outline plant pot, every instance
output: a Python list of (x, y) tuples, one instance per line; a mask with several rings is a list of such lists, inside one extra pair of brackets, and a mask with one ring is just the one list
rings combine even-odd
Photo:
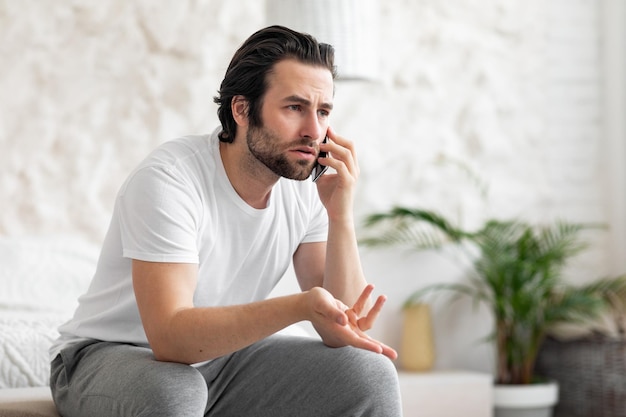
[(537, 383), (525, 385), (494, 385), (494, 404), (495, 410), (494, 417), (552, 417), (553, 409), (558, 400), (558, 385), (555, 381), (545, 383)]
[(403, 309), (404, 321), (402, 339), (400, 350), (400, 363), (403, 369), (410, 371), (422, 372), (432, 370), (435, 359), (435, 354), (430, 307), (426, 304), (414, 304)]

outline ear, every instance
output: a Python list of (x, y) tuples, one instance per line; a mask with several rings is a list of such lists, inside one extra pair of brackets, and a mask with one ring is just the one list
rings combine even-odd
[(248, 118), (249, 102), (243, 95), (238, 95), (233, 97), (231, 101), (231, 110), (235, 121), (238, 125), (243, 126), (248, 126)]

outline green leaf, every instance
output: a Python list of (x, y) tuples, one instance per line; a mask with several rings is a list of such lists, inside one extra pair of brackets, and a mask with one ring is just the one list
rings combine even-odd
[(584, 286), (574, 287), (563, 282), (563, 268), (567, 261), (588, 247), (581, 237), (581, 231), (602, 226), (558, 221), (548, 225), (533, 225), (517, 219), (509, 220), (489, 219), (478, 231), (468, 231), (455, 226), (442, 215), (435, 211), (398, 207), (394, 207), (390, 211), (371, 215), (366, 219), (366, 227), (375, 233), (361, 242), (373, 246), (402, 246), (419, 250), (440, 248), (446, 243), (454, 244), (460, 249), (474, 248), (477, 256), (470, 256), (473, 268), (466, 283), (434, 284), (413, 293), (405, 301), (405, 306), (422, 301), (426, 295), (440, 291), (455, 293), (454, 297), (470, 297), (475, 304), (483, 303), (492, 311), (496, 325), (490, 339), (496, 342), (498, 351), (497, 376), (498, 382), (515, 383), (528, 383), (533, 379), (532, 370), (538, 349), (549, 327), (562, 322), (584, 322), (595, 318), (609, 308), (626, 310), (626, 276), (600, 279)]

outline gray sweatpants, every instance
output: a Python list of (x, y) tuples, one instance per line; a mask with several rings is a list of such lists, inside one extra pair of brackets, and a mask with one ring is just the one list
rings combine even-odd
[(65, 417), (163, 416), (182, 417), (203, 416), (236, 417), (251, 416), (320, 417), (375, 416), (394, 417), (401, 416), (401, 406), (397, 374), (392, 362), (382, 355), (350, 347), (333, 349), (326, 347), (317, 339), (275, 335), (234, 353), (196, 367), (175, 363), (155, 361), (151, 349), (130, 345), (96, 341), (82, 342), (63, 350), (52, 362), (50, 382), (54, 400), (61, 415)]

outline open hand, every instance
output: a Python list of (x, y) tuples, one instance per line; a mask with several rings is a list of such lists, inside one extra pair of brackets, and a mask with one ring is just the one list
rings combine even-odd
[(365, 332), (372, 327), (386, 300), (385, 296), (378, 297), (371, 309), (364, 314), (374, 287), (370, 283), (363, 291), (354, 305), (349, 307), (333, 297), (328, 291), (318, 287), (311, 290), (311, 294), (315, 297), (313, 304), (314, 317), (312, 321), (313, 325), (322, 338), (323, 342), (328, 346), (335, 347), (351, 346), (383, 354), (393, 360), (397, 359), (397, 354), (395, 350), (381, 342), (369, 337)]

